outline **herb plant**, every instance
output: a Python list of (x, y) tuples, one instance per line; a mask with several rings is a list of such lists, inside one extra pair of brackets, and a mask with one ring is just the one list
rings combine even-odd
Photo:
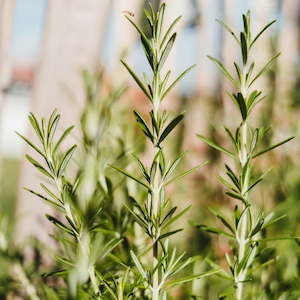
[(231, 73), (217, 58), (209, 57), (218, 67), (233, 86), (233, 91), (226, 92), (239, 112), (241, 119), (240, 123), (234, 131), (225, 126), (225, 130), (232, 145), (232, 149), (228, 149), (201, 135), (197, 136), (205, 143), (228, 156), (232, 159), (233, 165), (225, 164), (225, 170), (227, 178), (219, 176), (219, 180), (223, 183), (228, 196), (239, 201), (232, 213), (232, 220), (227, 219), (222, 213), (212, 210), (213, 214), (222, 222), (226, 229), (224, 230), (204, 225), (198, 225), (203, 230), (229, 238), (232, 249), (230, 253), (226, 254), (226, 259), (230, 269), (230, 273), (224, 269), (223, 275), (234, 282), (234, 292), (224, 293), (223, 297), (228, 296), (231, 300), (234, 293), (237, 300), (246, 299), (247, 293), (245, 286), (251, 280), (254, 270), (253, 266), (261, 254), (266, 241), (265, 230), (268, 226), (281, 219), (285, 216), (274, 216), (273, 212), (267, 213), (258, 207), (250, 195), (254, 188), (261, 182), (268, 171), (260, 175), (254, 168), (254, 163), (259, 157), (293, 139), (292, 137), (263, 149), (259, 147), (263, 141), (263, 137), (269, 132), (269, 128), (252, 128), (251, 123), (251, 118), (254, 113), (254, 109), (260, 101), (264, 99), (263, 92), (255, 89), (254, 84), (265, 72), (271, 64), (280, 54), (274, 56), (259, 70), (255, 71), (255, 62), (250, 58), (256, 42), (261, 36), (275, 21), (268, 24), (254, 37), (251, 32), (251, 18), (249, 11), (243, 17), (243, 31), (238, 35), (227, 25), (219, 21), (235, 40), (241, 52), (241, 63), (234, 62), (236, 76)]
[[(73, 145), (64, 150), (63, 143), (69, 138), (74, 126), (71, 126), (58, 135), (60, 116), (55, 109), (47, 121), (43, 117), (39, 122), (33, 113), (29, 114), (29, 120), (41, 145), (35, 145), (25, 137), (19, 134), (24, 141), (32, 147), (41, 160), (38, 160), (29, 155), (25, 155), (28, 160), (47, 180), (45, 184), (41, 183), (42, 193), (26, 188), (31, 193), (37, 196), (54, 207), (62, 214), (63, 218), (52, 215), (45, 215), (57, 228), (58, 232), (53, 236), (60, 246), (59, 252), (55, 256), (57, 263), (54, 270), (43, 276), (46, 277), (61, 276), (68, 284), (68, 290), (63, 292), (56, 288), (60, 296), (84, 299), (90, 299), (94, 296), (98, 299), (111, 299), (109, 295), (113, 289), (109, 286), (120, 279), (113, 275), (115, 268), (108, 257), (123, 241), (127, 225), (130, 225), (128, 214), (123, 209), (119, 214), (114, 210), (113, 195), (114, 188), (108, 174), (109, 164), (115, 162), (124, 151), (111, 150), (112, 138), (110, 126), (111, 120), (111, 107), (122, 94), (125, 88), (121, 87), (103, 94), (101, 87), (101, 76), (83, 72), (83, 77), (86, 89), (86, 103), (81, 118), (81, 149), (77, 152), (76, 161), (73, 157), (77, 146)], [(123, 272), (128, 273), (129, 269), (123, 267), (117, 269), (120, 277)], [(118, 292), (121, 298), (125, 292), (120, 284)], [(126, 287), (135, 285), (128, 281)], [(117, 222), (121, 219), (121, 225)]]
[[(179, 255), (175, 248), (171, 248), (168, 238), (183, 229), (170, 230), (169, 226), (182, 216), (188, 208), (176, 214), (177, 207), (173, 205), (167, 198), (166, 191), (167, 186), (193, 170), (188, 170), (182, 174), (174, 175), (177, 167), (184, 155), (181, 155), (172, 161), (166, 158), (164, 147), (169, 136), (184, 117), (183, 112), (172, 118), (169, 112), (161, 108), (161, 103), (175, 86), (194, 66), (189, 67), (174, 80), (170, 82), (171, 71), (163, 71), (164, 65), (175, 42), (177, 34), (172, 30), (181, 17), (176, 18), (167, 28), (166, 33), (162, 30), (166, 5), (163, 3), (156, 12), (151, 5), (145, 11), (145, 16), (150, 28), (149, 37), (130, 17), (126, 16), (128, 20), (135, 28), (139, 34), (144, 51), (152, 72), (151, 79), (144, 72), (142, 80), (125, 61), (121, 61), (149, 101), (152, 107), (147, 121), (139, 112), (134, 111), (135, 118), (143, 133), (150, 143), (152, 150), (152, 163), (148, 168), (138, 157), (134, 156), (142, 175), (142, 179), (130, 174), (115, 166), (114, 168), (133, 180), (146, 191), (145, 198), (142, 203), (131, 197), (133, 208), (129, 210), (150, 240), (151, 245), (139, 255), (131, 250), (131, 256), (137, 269), (139, 278), (142, 278), (146, 292), (146, 296), (153, 300), (167, 299), (169, 288), (208, 274), (197, 274), (186, 277), (174, 278), (177, 274), (192, 262), (191, 258), (186, 258), (184, 253)], [(150, 250), (151, 254), (151, 262), (150, 267), (143, 263), (141, 257)]]
[[(232, 36), (240, 49), (241, 59), (233, 63), (235, 75), (231, 72), (216, 58), (210, 57), (233, 86), (227, 93), (237, 109), (240, 118), (235, 129), (224, 128), (232, 148), (227, 148), (204, 136), (198, 135), (200, 139), (229, 158), (225, 166), (226, 175), (218, 177), (228, 195), (236, 204), (229, 217), (225, 213), (210, 209), (222, 224), (222, 228), (204, 225), (196, 225), (202, 230), (228, 238), (231, 249), (225, 255), (228, 267), (221, 267), (207, 258), (214, 270), (205, 271), (206, 265), (196, 264), (199, 257), (190, 257), (176, 249), (169, 240), (183, 229), (175, 227), (178, 220), (188, 211), (189, 207), (179, 211), (168, 195), (168, 186), (203, 165), (199, 165), (182, 173), (177, 171), (184, 156), (183, 152), (176, 158), (169, 158), (169, 139), (184, 119), (184, 113), (174, 113), (162, 108), (162, 102), (169, 97), (177, 84), (194, 66), (189, 67), (173, 80), (171, 70), (166, 70), (166, 62), (178, 35), (173, 30), (182, 17), (178, 17), (166, 27), (164, 23), (166, 4), (162, 3), (156, 10), (149, 4), (144, 13), (148, 28), (142, 30), (134, 20), (134, 14), (127, 12), (126, 18), (137, 31), (150, 69), (150, 74), (137, 75), (125, 61), (121, 61), (149, 102), (149, 112), (144, 117), (138, 110), (133, 112), (137, 125), (143, 134), (151, 151), (149, 166), (135, 153), (133, 157), (140, 175), (133, 174), (134, 167), (128, 165), (127, 154), (130, 148), (118, 134), (122, 117), (115, 103), (123, 95), (124, 87), (103, 86), (105, 81), (103, 72), (90, 73), (83, 71), (86, 102), (80, 117), (80, 127), (76, 130), (73, 125), (60, 132), (60, 115), (55, 109), (48, 119), (29, 114), (29, 120), (37, 139), (37, 144), (18, 134), (35, 151), (35, 156), (26, 155), (27, 159), (45, 180), (40, 185), (40, 190), (24, 188), (56, 209), (46, 218), (56, 227), (53, 236), (56, 246), (50, 267), (43, 264), (44, 249), (50, 250), (36, 241), (32, 249), (39, 261), (30, 265), (23, 255), (21, 247), (16, 247), (7, 237), (6, 220), (0, 213), (0, 261), (6, 260), (13, 271), (13, 275), (4, 279), (0, 276), (0, 296), (7, 293), (11, 297), (26, 297), (30, 299), (77, 299), (126, 300), (142, 299), (161, 300), (173, 299), (171, 289), (182, 284), (194, 281), (193, 287), (199, 283), (203, 292), (202, 298), (197, 295), (199, 290), (192, 290), (193, 295), (183, 290), (182, 299), (207, 299), (216, 292), (206, 291), (206, 285), (196, 280), (214, 274), (230, 280), (230, 288), (219, 295), (219, 299), (263, 299), (267, 292), (253, 292), (259, 284), (253, 281), (260, 273), (256, 271), (275, 260), (263, 257), (269, 242), (278, 239), (299, 239), (294, 237), (274, 238), (267, 237), (267, 227), (285, 217), (272, 212), (265, 212), (253, 198), (252, 193), (270, 170), (261, 173), (255, 169), (256, 162), (261, 156), (293, 139), (292, 137), (264, 148), (269, 128), (254, 126), (253, 117), (257, 104), (264, 99), (263, 92), (255, 88), (255, 84), (279, 55), (274, 55), (263, 67), (256, 70), (252, 52), (257, 41), (274, 22), (269, 23), (253, 36), (251, 32), (251, 17), (249, 12), (243, 15), (243, 31), (238, 35), (225, 24), (219, 21)], [(72, 135), (76, 137), (78, 146), (70, 143)], [(300, 292), (298, 286), (291, 294)]]

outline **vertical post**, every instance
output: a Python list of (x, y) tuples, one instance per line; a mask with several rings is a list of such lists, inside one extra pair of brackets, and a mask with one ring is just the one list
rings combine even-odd
[[(1, 139), (2, 129), (1, 127), (2, 113), (4, 98), (4, 94), (3, 90), (8, 84), (10, 80), (11, 74), (11, 59), (10, 55), (12, 27), (15, 2), (14, 0), (0, 0), (0, 141)], [(0, 151), (0, 177), (1, 179), (1, 174), (2, 166), (1, 168), (2, 158), (2, 154)]]
[(11, 70), (11, 59), (10, 55), (12, 27), (13, 15), (15, 4), (15, 0), (0, 0), (0, 114), (1, 110), (3, 101), (3, 88), (8, 84), (10, 80)]
[(298, 0), (286, 0), (281, 2), (281, 21), (278, 39), (278, 47), (281, 52), (280, 60), (278, 60), (278, 66), (276, 74), (276, 98), (275, 100), (277, 104), (275, 107), (281, 111), (275, 111), (276, 115), (276, 119), (280, 125), (287, 123), (286, 122), (286, 114), (290, 102), (286, 100), (291, 98), (291, 93), (294, 88), (297, 70), (297, 59), (299, 55), (299, 13), (300, 5)]

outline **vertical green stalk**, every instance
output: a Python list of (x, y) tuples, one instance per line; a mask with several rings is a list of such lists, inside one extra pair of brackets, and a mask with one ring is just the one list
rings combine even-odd
[[(159, 166), (157, 163), (154, 171), (155, 173), (153, 181), (153, 186), (151, 196), (151, 201), (153, 205), (153, 209), (152, 214), (155, 219), (157, 219), (159, 215), (159, 210), (161, 201), (160, 197), (161, 191), (160, 192), (161, 186), (161, 184), (159, 176)], [(158, 243), (157, 238), (155, 235), (152, 240), (153, 246), (152, 256), (154, 273), (153, 274), (152, 295), (152, 299), (154, 300), (158, 300), (159, 298), (159, 275), (158, 270), (156, 267), (158, 263), (158, 255), (159, 257), (158, 248)], [(154, 152), (155, 154), (153, 158), (154, 162), (156, 158), (159, 153), (159, 149), (155, 148), (154, 147)]]
[[(249, 209), (244, 202), (242, 211), (246, 210), (246, 211), (240, 221), (241, 225), (240, 224), (241, 229), (239, 234), (237, 238), (238, 246), (238, 263), (241, 264), (245, 256), (245, 252), (246, 248), (248, 231), (248, 213), (251, 213)], [(247, 155), (247, 124), (245, 120), (241, 127), (241, 152), (240, 165), (242, 171), (246, 166), (248, 153)], [(237, 292), (236, 292), (238, 300), (242, 299), (243, 287), (243, 282), (245, 281), (247, 272), (247, 268), (240, 272), (236, 279), (237, 288)], [(248, 195), (247, 191), (249, 187), (249, 176), (245, 177), (242, 187), (242, 192), (244, 195), (245, 202), (248, 203)]]
[(245, 284), (249, 279), (252, 274), (252, 268), (259, 254), (258, 247), (262, 247), (261, 233), (267, 226), (273, 223), (277, 220), (272, 213), (266, 214), (261, 210), (257, 214), (253, 201), (249, 195), (253, 188), (261, 181), (267, 172), (258, 176), (252, 172), (253, 168), (253, 160), (263, 154), (291, 140), (293, 137), (287, 139), (262, 150), (257, 149), (260, 141), (267, 132), (264, 128), (251, 128), (251, 117), (255, 106), (263, 99), (262, 92), (255, 89), (254, 84), (259, 77), (266, 71), (269, 66), (278, 56), (278, 54), (273, 57), (260, 70), (255, 70), (255, 62), (251, 60), (251, 52), (255, 43), (265, 30), (272, 25), (274, 21), (266, 25), (257, 35), (253, 37), (251, 31), (251, 23), (250, 12), (242, 16), (244, 26), (243, 31), (237, 36), (232, 29), (221, 21), (219, 21), (230, 33), (236, 41), (241, 51), (241, 67), (238, 61), (234, 63), (236, 75), (232, 75), (222, 63), (217, 58), (209, 57), (219, 68), (231, 83), (233, 87), (233, 92), (228, 90), (228, 95), (240, 113), (241, 119), (239, 126), (233, 131), (225, 127), (225, 130), (233, 146), (233, 150), (225, 148), (203, 136), (199, 135), (200, 139), (209, 145), (231, 157), (236, 166), (233, 170), (229, 165), (225, 165), (226, 169), (226, 177), (219, 176), (219, 178), (226, 188), (226, 194), (232, 198), (239, 201), (239, 205), (236, 205), (232, 220), (229, 220), (219, 212), (212, 210), (213, 214), (223, 223), (227, 230), (225, 231), (203, 225), (199, 226), (201, 229), (230, 237), (232, 249), (232, 256), (226, 256), (231, 274), (227, 273), (227, 278), (233, 281), (235, 289), (234, 293), (237, 300), (245, 299), (247, 295), (245, 291)]
[[(150, 292), (152, 300), (159, 300), (166, 292), (168, 279), (190, 263), (189, 259), (185, 260), (183, 254), (177, 257), (175, 248), (170, 254), (167, 238), (181, 230), (167, 231), (169, 226), (184, 213), (187, 209), (175, 215), (176, 208), (171, 205), (165, 198), (165, 189), (168, 184), (190, 172), (174, 176), (173, 174), (182, 158), (182, 155), (172, 162), (165, 159), (164, 148), (165, 141), (174, 128), (183, 120), (183, 113), (171, 118), (169, 112), (161, 109), (161, 103), (172, 89), (193, 66), (188, 68), (176, 78), (173, 82), (169, 82), (171, 71), (163, 72), (163, 67), (176, 39), (177, 34), (172, 30), (181, 17), (176, 18), (168, 27), (165, 33), (162, 30), (166, 4), (163, 3), (156, 12), (151, 5), (145, 11), (145, 16), (150, 28), (149, 38), (130, 17), (126, 17), (139, 33), (142, 45), (152, 72), (150, 79), (144, 72), (142, 81), (123, 60), (123, 64), (145, 95), (150, 100), (152, 108), (149, 114), (148, 123), (139, 112), (133, 111), (138, 124), (151, 145), (153, 155), (151, 166), (145, 166), (136, 156), (135, 158), (143, 176), (142, 180), (114, 166), (115, 169), (134, 180), (141, 186), (147, 189), (147, 199), (141, 204), (131, 197), (133, 207), (131, 211), (136, 221), (144, 230), (152, 242), (151, 256), (152, 260), (149, 274), (133, 251), (131, 251), (131, 255), (140, 275)], [(173, 285), (181, 284), (178, 279)], [(192, 280), (191, 276), (183, 282)]]
[[(244, 196), (245, 202), (241, 205), (243, 205), (243, 211), (246, 210), (246, 211), (240, 221), (241, 223), (240, 228), (241, 226), (240, 232), (237, 238), (238, 246), (238, 263), (242, 263), (243, 258), (244, 259), (246, 247), (248, 231), (248, 213), (251, 213), (247, 207), (248, 199), (249, 177), (250, 176), (246, 176), (243, 181), (242, 186), (242, 193)], [(240, 174), (245, 167), (248, 161), (248, 153), (247, 149), (248, 143), (248, 131), (247, 120), (243, 120), (240, 129), (240, 137), (241, 141), (240, 150), (239, 160), (240, 168)], [(246, 278), (247, 271), (246, 269), (239, 273), (236, 279), (237, 292), (236, 293), (237, 299), (240, 300), (242, 296), (243, 292), (243, 283)], [(243, 65), (241, 78), (240, 87), (241, 94), (244, 99), (247, 99), (247, 86), (246, 84), (247, 66)]]

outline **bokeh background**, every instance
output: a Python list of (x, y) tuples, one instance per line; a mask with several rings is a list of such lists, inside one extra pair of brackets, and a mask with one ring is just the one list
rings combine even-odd
[[(139, 74), (148, 69), (140, 43), (135, 32), (125, 19), (124, 13), (133, 14), (143, 27), (142, 11), (145, 1), (139, 0), (0, 0), (0, 209), (2, 215), (8, 216), (8, 232), (15, 240), (20, 241), (33, 234), (43, 241), (48, 241), (48, 227), (42, 214), (47, 210), (41, 202), (22, 190), (23, 186), (35, 186), (39, 178), (30, 165), (24, 162), (24, 153), (29, 150), (13, 131), (32, 136), (26, 118), (31, 110), (39, 116), (48, 116), (55, 107), (62, 115), (62, 129), (72, 124), (78, 125), (84, 99), (80, 70), (84, 68), (92, 71), (98, 68), (104, 68), (106, 81), (113, 84), (128, 83), (129, 89), (119, 102), (121, 107), (114, 117), (129, 125), (135, 123), (130, 113), (135, 108), (146, 110), (147, 104), (142, 94), (120, 64), (120, 58), (124, 56)], [(186, 120), (169, 146), (173, 154), (183, 150), (187, 152), (185, 166), (192, 166), (209, 158), (210, 164), (191, 175), (172, 188), (170, 194), (178, 205), (184, 207), (189, 203), (193, 203), (193, 210), (186, 219), (208, 224), (215, 221), (207, 210), (207, 206), (215, 206), (226, 211), (232, 209), (233, 203), (225, 197), (221, 185), (215, 178), (222, 170), (223, 156), (206, 147), (196, 136), (197, 132), (224, 143), (223, 125), (238, 126), (239, 119), (226, 95), (227, 84), (214, 65), (205, 57), (209, 54), (220, 59), (232, 70), (233, 60), (239, 55), (232, 39), (214, 19), (221, 19), (238, 31), (242, 25), (241, 14), (250, 9), (253, 17), (253, 31), (257, 32), (263, 25), (273, 20), (278, 19), (258, 43), (254, 51), (257, 64), (262, 66), (268, 58), (281, 51), (281, 55), (258, 84), (267, 96), (258, 110), (253, 125), (272, 126), (272, 133), (265, 142), (274, 142), (291, 135), (298, 135), (300, 110), (300, 71), (299, 66), (300, 0), (167, 0), (167, 22), (180, 15), (184, 15), (177, 29), (179, 36), (174, 50), (168, 63), (177, 74), (190, 65), (196, 63), (196, 67), (182, 82), (166, 102), (168, 109), (175, 111), (186, 111)], [(299, 234), (300, 208), (300, 159), (299, 155), (300, 141), (298, 137), (293, 141), (256, 162), (258, 170), (275, 167), (253, 197), (259, 205), (268, 210), (274, 209), (276, 213), (285, 213), (288, 217), (273, 228), (274, 234), (278, 236)], [(279, 257), (271, 272), (266, 273), (265, 285), (272, 279), (272, 294), (281, 295), (296, 286), (299, 292), (299, 269), (300, 249), (298, 243), (283, 241), (270, 249)], [(226, 242), (195, 231), (191, 225), (185, 225), (187, 229), (179, 238), (191, 253), (205, 256), (212, 246), (216, 255), (221, 258), (228, 247)], [(196, 288), (204, 290), (208, 288), (204, 283)], [(140, 150), (147, 155), (147, 144)], [(159, 0), (152, 0), (154, 6), (159, 5)], [(140, 135), (139, 142), (143, 145), (143, 139)]]

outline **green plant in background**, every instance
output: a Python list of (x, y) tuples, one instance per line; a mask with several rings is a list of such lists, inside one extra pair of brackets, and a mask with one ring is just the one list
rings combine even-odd
[[(101, 90), (101, 76), (91, 74), (83, 72), (86, 90), (86, 103), (81, 119), (82, 146), (75, 161), (73, 156), (77, 146), (73, 145), (63, 151), (63, 142), (68, 138), (74, 126), (68, 128), (58, 137), (57, 130), (59, 124), (60, 116), (55, 109), (48, 120), (43, 119), (39, 122), (32, 112), (29, 117), (30, 122), (40, 142), (40, 146), (34, 144), (25, 137), (19, 134), (24, 141), (40, 156), (41, 162), (28, 155), (25, 156), (35, 168), (47, 178), (47, 184), (41, 183), (42, 193), (25, 188), (30, 192), (47, 202), (64, 215), (64, 219), (51, 215), (45, 216), (58, 228), (58, 233), (53, 236), (60, 246), (60, 252), (55, 255), (58, 265), (55, 270), (43, 276), (61, 276), (67, 280), (68, 286), (66, 293), (59, 292), (60, 297), (78, 297), (82, 299), (90, 299), (94, 296), (98, 299), (110, 299), (111, 282), (119, 281), (119, 277), (123, 277), (123, 273), (128, 274), (129, 268), (125, 267), (117, 268), (121, 265), (120, 258), (116, 267), (112, 252), (120, 250), (120, 244), (125, 240), (123, 236), (131, 223), (127, 213), (123, 210), (118, 214), (114, 209), (114, 187), (108, 175), (109, 164), (113, 163), (123, 155), (125, 149), (113, 145), (114, 138), (110, 127), (111, 121), (111, 109), (113, 104), (124, 93), (124, 88), (113, 89), (105, 94)], [(124, 293), (133, 293), (127, 289), (136, 285), (129, 280), (125, 288), (118, 287), (118, 299), (123, 299)], [(50, 296), (50, 291), (47, 287), (47, 300)], [(122, 257), (122, 251), (118, 255)], [(51, 296), (55, 293), (53, 289)]]
[[(142, 175), (142, 179), (132, 175), (115, 166), (114, 168), (136, 182), (146, 191), (145, 198), (142, 202), (130, 197), (134, 208), (130, 209), (136, 221), (143, 229), (151, 244), (139, 254), (131, 250), (131, 255), (137, 269), (139, 278), (143, 279), (144, 287), (149, 298), (154, 300), (167, 299), (168, 289), (175, 286), (209, 274), (205, 273), (176, 278), (177, 274), (192, 262), (192, 258), (186, 258), (184, 253), (179, 255), (175, 249), (171, 249), (168, 238), (183, 229), (171, 230), (167, 229), (186, 212), (188, 208), (176, 214), (177, 208), (167, 199), (166, 188), (171, 183), (194, 170), (189, 170), (181, 174), (175, 175), (176, 168), (182, 159), (183, 155), (172, 161), (166, 157), (164, 147), (167, 138), (184, 117), (182, 113), (172, 118), (169, 112), (161, 108), (161, 103), (173, 88), (193, 67), (189, 67), (173, 81), (169, 82), (171, 71), (163, 72), (163, 67), (176, 39), (176, 34), (172, 30), (181, 17), (176, 18), (168, 27), (165, 33), (162, 29), (166, 5), (163, 3), (156, 12), (151, 5), (145, 11), (145, 15), (150, 28), (150, 36), (146, 35), (130, 17), (125, 16), (135, 28), (140, 36), (141, 42), (148, 62), (152, 71), (151, 79), (144, 73), (143, 81), (124, 61), (121, 61), (150, 102), (152, 107), (149, 113), (148, 123), (139, 112), (134, 111), (134, 115), (138, 124), (151, 145), (152, 151), (152, 163), (148, 168), (138, 157), (134, 156)], [(150, 266), (143, 262), (145, 254), (150, 251)]]
[(250, 281), (254, 271), (254, 263), (262, 254), (265, 243), (268, 239), (265, 238), (265, 228), (284, 217), (285, 216), (274, 216), (274, 212), (266, 213), (254, 203), (250, 195), (256, 185), (261, 182), (269, 170), (260, 175), (254, 169), (254, 160), (268, 152), (291, 140), (293, 137), (287, 139), (263, 149), (259, 149), (260, 141), (268, 132), (270, 128), (254, 128), (250, 125), (254, 107), (264, 98), (262, 92), (254, 89), (254, 84), (280, 54), (273, 56), (260, 70), (255, 71), (255, 64), (251, 59), (251, 53), (256, 42), (261, 36), (275, 21), (268, 24), (254, 37), (251, 33), (251, 22), (250, 11), (243, 16), (243, 30), (238, 37), (226, 24), (220, 21), (236, 41), (241, 51), (241, 64), (234, 62), (236, 76), (232, 75), (220, 61), (215, 58), (208, 57), (215, 62), (221, 71), (232, 84), (234, 91), (227, 93), (241, 115), (241, 122), (235, 131), (224, 128), (233, 147), (229, 150), (202, 135), (198, 135), (200, 139), (212, 147), (222, 152), (231, 158), (236, 166), (225, 165), (227, 178), (219, 176), (220, 180), (227, 190), (226, 195), (240, 202), (235, 207), (231, 220), (226, 218), (222, 213), (212, 210), (213, 214), (221, 221), (226, 229), (224, 230), (204, 225), (198, 225), (203, 230), (228, 237), (233, 250), (225, 255), (231, 272), (224, 270), (223, 275), (233, 281), (235, 290), (223, 295), (231, 298), (234, 293), (237, 300), (246, 299), (248, 294), (245, 289), (246, 283)]

